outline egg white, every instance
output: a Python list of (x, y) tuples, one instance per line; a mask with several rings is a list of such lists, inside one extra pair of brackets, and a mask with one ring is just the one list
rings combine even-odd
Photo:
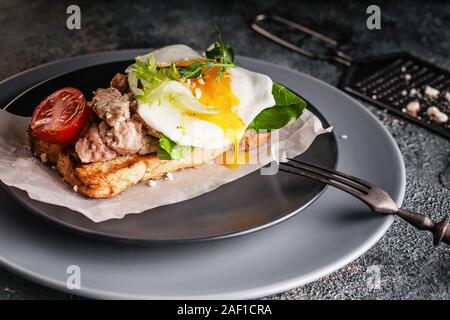
[[(209, 113), (214, 112), (210, 107), (202, 105), (192, 94), (189, 88), (184, 84), (178, 81), (168, 80), (159, 87), (156, 94), (158, 98), (150, 103), (138, 102), (138, 113), (149, 126), (162, 133), (173, 141), (180, 145), (193, 146), (208, 149), (223, 148), (232, 143), (223, 128), (213, 123), (194, 117), (193, 113), (201, 112)], [(231, 91), (239, 99), (239, 103), (236, 107), (236, 112), (242, 120), (244, 130), (262, 110), (276, 104), (272, 94), (272, 80), (267, 76), (238, 67), (226, 69), (230, 73)], [(154, 51), (157, 63), (165, 64), (186, 59), (199, 59), (203, 57), (185, 45), (174, 45)]]

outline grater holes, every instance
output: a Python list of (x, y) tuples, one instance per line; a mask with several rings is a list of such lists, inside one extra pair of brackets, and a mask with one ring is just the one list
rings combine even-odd
[(411, 67), (412, 64), (413, 66), (414, 62), (410, 60), (408, 60), (404, 63), (404, 68), (405, 66), (406, 70)]
[(396, 61), (384, 68), (378, 71), (366, 78), (358, 82), (359, 86), (362, 88), (367, 88), (363, 91), (366, 91), (372, 86), (375, 81), (379, 80), (383, 81), (383, 78), (385, 78), (387, 73), (390, 72), (395, 69), (399, 69), (396, 71), (400, 72), (399, 67), (403, 62), (403, 60), (401, 59), (397, 59)]
[(446, 87), (447, 89), (450, 83), (450, 78), (447, 78), (443, 75), (441, 75), (431, 80), (429, 84), (430, 86), (439, 90), (440, 91), (445, 91)]
[(444, 81), (443, 80), (441, 84), (442, 90), (449, 92), (450, 92), (450, 77), (446, 78)]
[(387, 90), (393, 86), (398, 87), (402, 85), (398, 78), (393, 76), (393, 73), (388, 73), (382, 75), (371, 83), (365, 86), (364, 91), (372, 91), (376, 89), (380, 91), (381, 90)]
[(411, 85), (412, 88), (420, 89), (424, 90), (427, 85), (429, 85), (435, 75), (432, 71), (431, 73), (425, 74), (423, 74), (417, 77), (413, 77), (414, 81), (412, 81), (410, 85)]

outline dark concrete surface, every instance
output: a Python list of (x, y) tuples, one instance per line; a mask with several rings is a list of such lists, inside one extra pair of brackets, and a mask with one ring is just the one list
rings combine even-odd
[[(207, 46), (207, 35), (214, 23), (219, 25), (228, 42), (232, 43), (237, 53), (266, 60), (304, 72), (336, 85), (342, 70), (341, 66), (327, 62), (313, 61), (282, 48), (255, 34), (249, 27), (249, 21), (260, 12), (282, 13), (338, 38), (342, 42), (344, 51), (355, 58), (401, 50), (405, 50), (450, 70), (450, 5), (448, 1), (370, 1), (379, 5), (382, 11), (382, 30), (371, 31), (365, 28), (367, 1), (297, 1), (293, 3), (277, 1), (141, 1), (137, 2), (125, 1), (23, 1), (1, 0), (0, 5), (0, 80), (37, 65), (54, 60), (87, 53), (117, 49), (154, 47), (183, 42), (197, 49)], [(346, 267), (320, 280), (294, 290), (270, 297), (276, 299), (450, 299), (450, 246), (432, 247), (430, 234), (419, 232), (397, 219), (384, 238), (364, 255)], [(403, 207), (428, 214), (436, 219), (450, 214), (450, 192), (439, 184), (438, 174), (444, 169), (450, 149), (450, 142), (438, 136), (376, 108), (367, 106), (384, 123), (396, 140), (404, 157), (407, 174), (407, 186)], [(0, 299), (64, 299), (72, 296), (45, 288), (0, 269)], [(71, 3), (77, 3), (82, 9), (82, 30), (68, 31), (65, 26), (66, 8)], [(367, 268), (373, 264), (381, 267), (381, 289), (369, 289)]]

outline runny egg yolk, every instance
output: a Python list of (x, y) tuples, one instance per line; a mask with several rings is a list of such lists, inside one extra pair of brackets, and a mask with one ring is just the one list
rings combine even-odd
[[(188, 85), (194, 97), (202, 104), (218, 110), (218, 113), (213, 114), (197, 113), (190, 113), (190, 115), (202, 120), (213, 123), (223, 129), (225, 134), (226, 139), (234, 144), (234, 151), (232, 163), (227, 163), (224, 157), (224, 165), (230, 168), (237, 168), (240, 161), (239, 152), (239, 144), (245, 132), (246, 126), (237, 113), (237, 107), (241, 101), (233, 94), (231, 87), (231, 78), (229, 73), (225, 73), (221, 78), (217, 79), (217, 75), (220, 70), (217, 66), (210, 70), (204, 69), (202, 78), (195, 78), (187, 79), (185, 83)], [(177, 65), (188, 65), (194, 62), (203, 60), (190, 60), (177, 63)]]

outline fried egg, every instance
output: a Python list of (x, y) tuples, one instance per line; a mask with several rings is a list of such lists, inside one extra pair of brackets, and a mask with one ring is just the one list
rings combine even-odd
[[(184, 81), (168, 80), (161, 84), (152, 95), (151, 101), (138, 101), (138, 113), (149, 126), (162, 133), (170, 139), (180, 145), (198, 147), (206, 149), (226, 148), (230, 144), (237, 146), (247, 127), (262, 110), (275, 105), (272, 93), (272, 81), (268, 76), (237, 67), (227, 68), (225, 75), (221, 79), (216, 79), (218, 68), (211, 69), (202, 79), (192, 78)], [(206, 59), (188, 47), (183, 45), (173, 45), (153, 51), (157, 64), (169, 64), (174, 61), (179, 65), (187, 65), (195, 61), (201, 61)]]

